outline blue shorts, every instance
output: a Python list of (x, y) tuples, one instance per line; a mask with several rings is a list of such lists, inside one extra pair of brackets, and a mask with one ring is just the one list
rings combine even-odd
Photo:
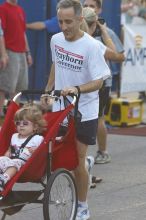
[(98, 123), (98, 119), (94, 119), (94, 120), (87, 121), (76, 123), (76, 134), (77, 140), (78, 140), (83, 143), (89, 145), (95, 145), (96, 143), (97, 129)]

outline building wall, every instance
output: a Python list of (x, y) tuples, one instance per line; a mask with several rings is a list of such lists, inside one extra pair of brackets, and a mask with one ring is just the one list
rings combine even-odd
[(112, 29), (119, 35), (120, 35), (120, 31), (121, 17), (121, 7), (120, 9), (121, 4), (121, 0), (103, 0), (103, 11), (102, 15), (106, 21), (107, 25)]

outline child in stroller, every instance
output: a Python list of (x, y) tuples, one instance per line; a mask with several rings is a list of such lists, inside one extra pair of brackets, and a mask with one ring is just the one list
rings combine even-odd
[(25, 105), (15, 113), (14, 120), (16, 127), (17, 133), (12, 134), (11, 143), (9, 148), (6, 152), (5, 155), (0, 157), (0, 191), (2, 191), (5, 185), (20, 169), (30, 157), (35, 150), (41, 143), (43, 141), (43, 137), (44, 136), (38, 135), (42, 133), (46, 126), (46, 122), (42, 114), (42, 112), (37, 105), (36, 105), (29, 104)]

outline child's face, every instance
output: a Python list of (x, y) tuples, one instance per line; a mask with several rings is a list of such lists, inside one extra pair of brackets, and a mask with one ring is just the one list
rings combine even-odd
[(30, 121), (26, 119), (27, 120), (23, 120), (17, 121), (15, 122), (16, 128), (21, 137), (27, 137), (31, 135), (35, 132), (36, 128), (36, 126)]

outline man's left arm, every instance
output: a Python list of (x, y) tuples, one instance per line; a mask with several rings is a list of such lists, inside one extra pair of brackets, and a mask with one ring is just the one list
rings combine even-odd
[(96, 79), (98, 80), (94, 80), (89, 82), (85, 84), (79, 85), (72, 87), (64, 88), (61, 93), (61, 94), (65, 96), (70, 93), (77, 94), (80, 90), (80, 93), (88, 93), (98, 90), (102, 87), (103, 83), (103, 79)]

